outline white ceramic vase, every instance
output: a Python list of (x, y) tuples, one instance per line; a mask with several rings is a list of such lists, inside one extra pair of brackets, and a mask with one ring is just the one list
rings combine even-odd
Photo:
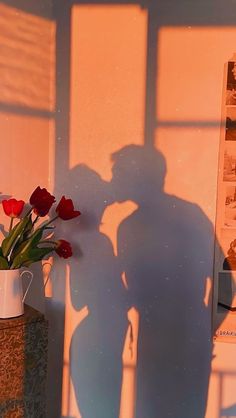
[[(27, 270), (20, 272), (20, 269), (15, 269), (11, 270), (0, 270), (0, 318), (4, 319), (8, 318), (17, 317), (23, 315), (24, 311), (24, 302), (25, 298), (33, 279), (33, 274), (31, 271)], [(28, 273), (30, 276), (30, 280), (26, 290), (23, 295), (22, 277), (24, 273)]]

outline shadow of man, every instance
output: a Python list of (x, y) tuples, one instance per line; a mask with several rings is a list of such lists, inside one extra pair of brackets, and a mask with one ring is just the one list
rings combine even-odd
[(79, 227), (79, 236), (75, 228), (71, 229), (71, 242), (79, 241), (81, 255), (70, 262), (70, 280), (71, 298), (74, 309), (78, 311), (87, 306), (88, 314), (78, 326), (73, 335), (70, 347), (70, 371), (77, 401), (83, 418), (118, 418), (119, 414), (122, 373), (122, 353), (126, 331), (128, 326), (126, 296), (127, 292), (123, 285), (119, 268), (110, 239), (99, 230), (103, 213), (107, 205), (112, 203), (110, 184), (102, 179), (96, 172), (84, 165), (79, 165), (70, 172), (69, 181), (74, 188), (71, 192), (72, 198), (79, 203), (82, 214)]
[(212, 352), (211, 331), (211, 306), (204, 302), (207, 278), (212, 278), (212, 259), (214, 232), (211, 224), (200, 208), (196, 205), (167, 194), (163, 190), (164, 180), (166, 173), (166, 164), (163, 155), (157, 150), (134, 145), (130, 145), (113, 154), (113, 178), (111, 183), (115, 194), (115, 199), (119, 202), (131, 200), (137, 204), (138, 208), (120, 224), (118, 231), (118, 254), (121, 270), (125, 272), (129, 290), (129, 303), (139, 311), (140, 319), (138, 346), (137, 393), (136, 418), (168, 418), (204, 418), (205, 412)]

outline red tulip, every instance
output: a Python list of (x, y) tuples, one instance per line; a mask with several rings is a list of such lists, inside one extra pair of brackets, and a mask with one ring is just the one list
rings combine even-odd
[(64, 259), (71, 257), (72, 255), (72, 249), (70, 243), (67, 241), (62, 239), (57, 241), (57, 245), (55, 249), (56, 253), (61, 257), (66, 258)]
[(17, 201), (17, 200), (13, 198), (8, 200), (4, 200), (0, 203), (2, 203), (4, 211), (6, 215), (11, 217), (12, 218), (18, 218), (21, 213), (23, 209), (25, 202), (22, 200)]
[(39, 216), (43, 217), (43, 216), (47, 215), (52, 205), (55, 201), (55, 197), (50, 194), (45, 188), (40, 189), (39, 185), (34, 191), (31, 196), (30, 199), (30, 203), (33, 207), (34, 208), (34, 212)]
[(71, 199), (66, 199), (63, 195), (56, 209), (56, 211), (59, 217), (64, 220), (68, 220), (76, 217), (80, 215), (81, 214), (80, 211), (76, 211), (75, 212), (73, 203)]

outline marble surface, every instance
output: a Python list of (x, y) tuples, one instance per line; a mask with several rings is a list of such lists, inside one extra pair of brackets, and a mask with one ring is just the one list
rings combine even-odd
[(0, 320), (0, 418), (45, 418), (45, 387), (47, 371), (48, 323), (42, 314), (31, 307), (25, 305), (25, 312), (22, 316), (15, 318)]

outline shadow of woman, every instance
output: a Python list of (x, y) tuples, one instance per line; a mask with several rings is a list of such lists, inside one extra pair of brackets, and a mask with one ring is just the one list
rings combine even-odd
[(140, 315), (138, 350), (136, 418), (168, 418), (204, 418), (212, 353), (211, 330), (211, 306), (205, 302), (205, 296), (207, 277), (212, 278), (212, 258), (214, 234), (212, 225), (198, 206), (167, 194), (163, 190), (166, 167), (165, 159), (159, 151), (134, 145), (130, 145), (113, 154), (113, 174), (112, 185), (117, 202), (131, 200), (138, 205), (137, 210), (124, 220), (118, 228), (118, 255), (121, 268), (125, 273), (128, 282), (130, 303), (137, 309)]
[(78, 236), (75, 229), (71, 229), (71, 242), (79, 241), (80, 256), (71, 261), (70, 268), (70, 278), (71, 296), (73, 307), (78, 311), (87, 306), (89, 314), (76, 329), (71, 340), (70, 353), (71, 375), (79, 408), (83, 418), (118, 418), (119, 414), (122, 371), (122, 351), (128, 324), (126, 300), (126, 291), (122, 283), (118, 265), (111, 242), (107, 237), (99, 231), (102, 215), (107, 205), (112, 203), (110, 184), (102, 180), (100, 176), (85, 165), (80, 165), (71, 170), (69, 181), (74, 189), (71, 194), (73, 199), (78, 202), (82, 213)]

